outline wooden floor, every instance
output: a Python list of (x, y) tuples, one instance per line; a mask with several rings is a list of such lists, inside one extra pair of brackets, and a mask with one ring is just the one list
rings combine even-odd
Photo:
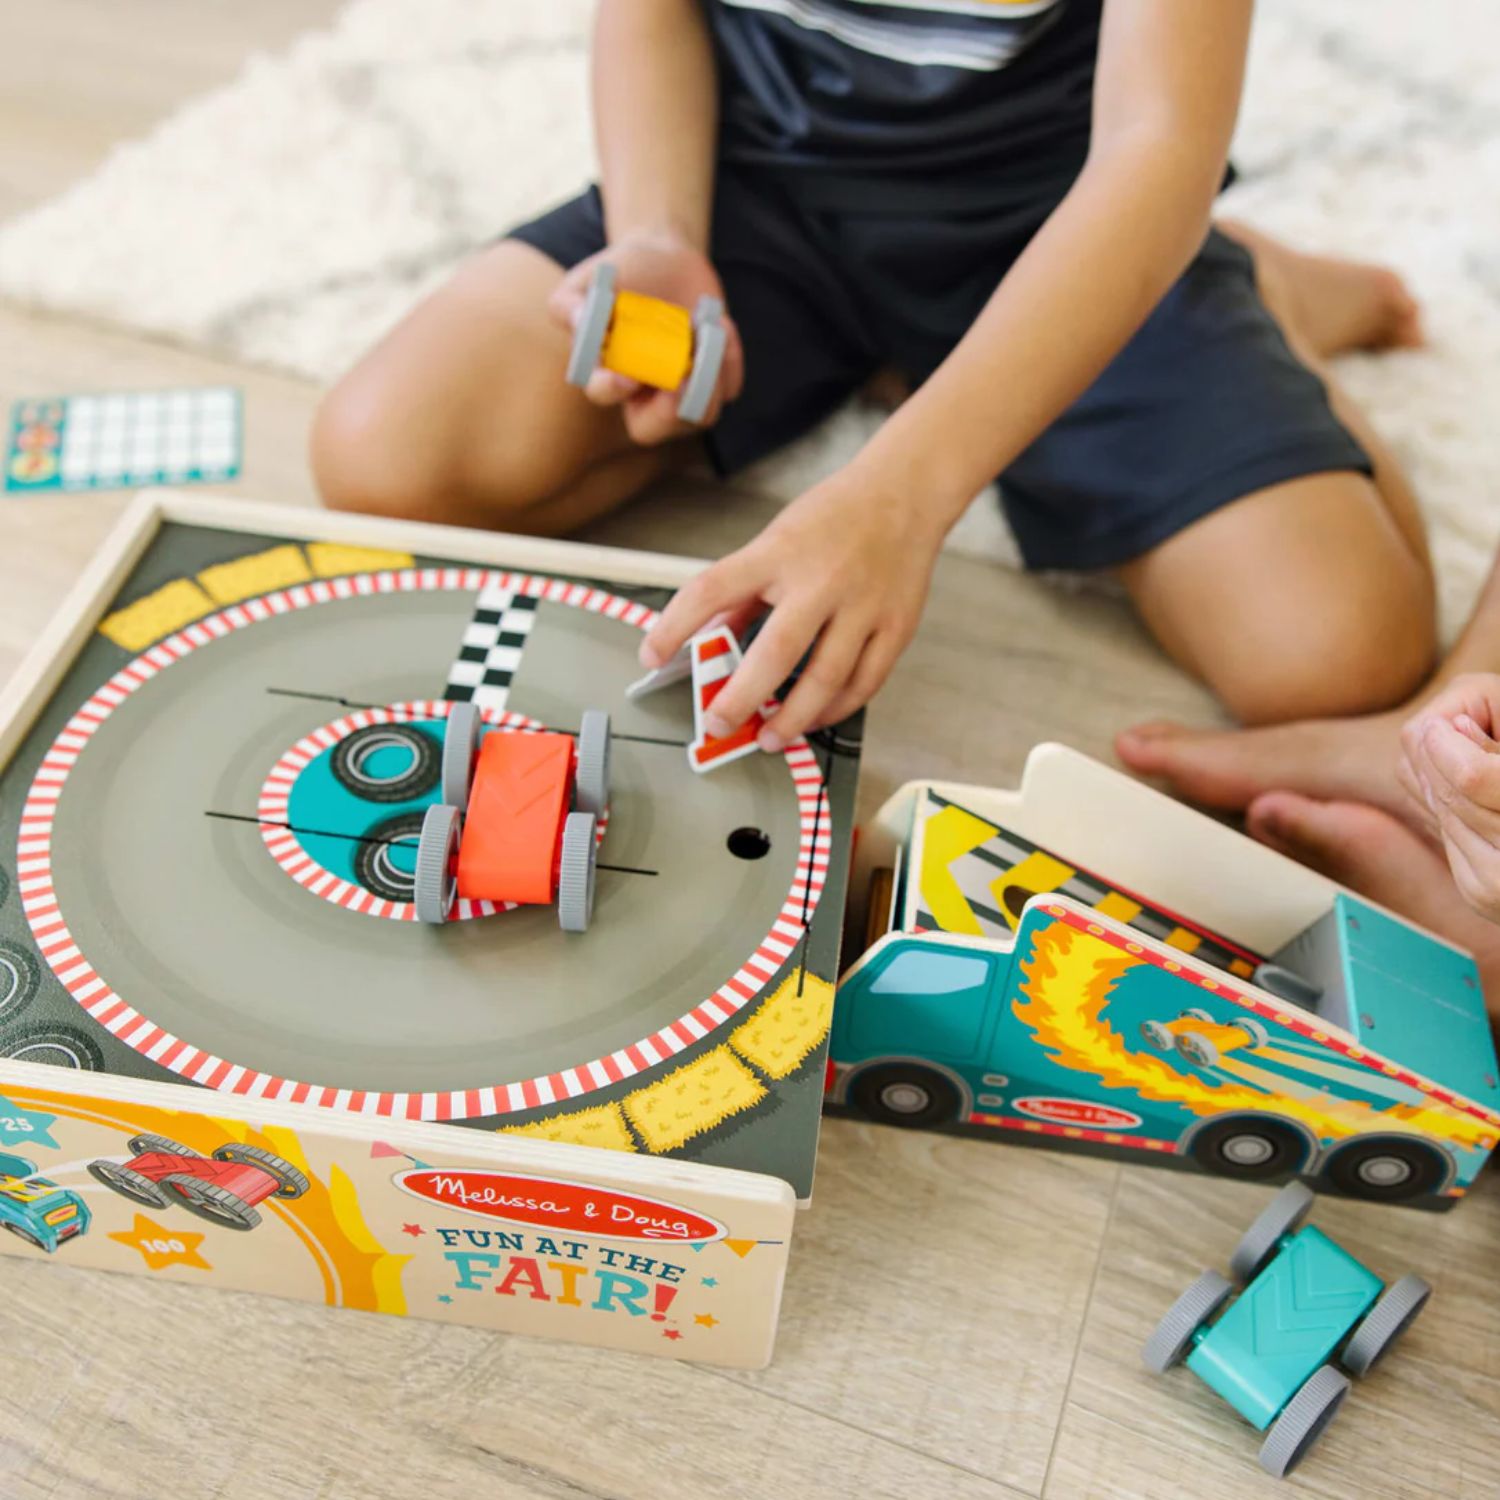
[[(1253, 1433), (1185, 1373), (1160, 1382), (1141, 1371), (1137, 1347), (1166, 1304), (1201, 1267), (1219, 1265), (1267, 1192), (1167, 1171), (832, 1122), (824, 1129), (815, 1206), (802, 1217), (775, 1364), (748, 1377), (464, 1331), (0, 1259), (0, 1500), (445, 1499), (452, 1497), (837, 1497), (1230, 1500), (1298, 1491), (1335, 1500), (1490, 1500), (1500, 1492), (1500, 1206), (1494, 1173), (1472, 1199), (1445, 1217), (1326, 1201), (1317, 1220), (1385, 1273), (1419, 1269), (1438, 1294), (1402, 1352), (1360, 1388), (1287, 1492), (1256, 1470)], [(1105, 756), (1113, 729), (1144, 715), (1209, 716), (1207, 700), (1161, 659), (1117, 600), (1066, 592), (959, 558), (943, 561), (924, 629), (870, 718), (863, 807), (912, 774), (1010, 782), (1032, 742), (1053, 737)], [(242, 8), (183, 0), (49, 0), (9, 15), (0, 60), (0, 215), (61, 189), (119, 139), (232, 73), (252, 47), (271, 47), (332, 12), (331, 0), (266, 0)], [(17, 397), (107, 386), (229, 381), (245, 390), (247, 425), (246, 493), (312, 503), (303, 445), (316, 392), (304, 384), (103, 330), (0, 307), (0, 413)], [(0, 503), (0, 677), (7, 673), (124, 501), (119, 494)], [(682, 487), (596, 529), (601, 540), (688, 552), (714, 552), (749, 534), (765, 511), (753, 500)]]

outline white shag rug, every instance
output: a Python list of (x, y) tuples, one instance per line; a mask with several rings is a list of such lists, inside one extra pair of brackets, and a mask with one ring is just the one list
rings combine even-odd
[[(308, 34), (283, 55), (254, 57), (237, 81), (190, 104), (56, 199), (0, 227), (0, 296), (51, 310), (74, 312), (323, 380), (334, 377), (473, 247), (577, 189), (591, 173), (585, 63), (590, 4), (577, 0), (351, 0), (328, 31)], [(1244, 178), (1224, 206), (1307, 247), (1386, 260), (1407, 275), (1427, 306), (1428, 350), (1345, 360), (1339, 372), (1411, 469), (1433, 525), (1448, 630), (1467, 607), (1500, 539), (1495, 487), (1500, 462), (1500, 124), (1500, 12), (1490, 0), (1448, 0), (1439, 10), (1394, 0), (1261, 0), (1247, 100), (1234, 156)], [(854, 451), (880, 417), (853, 404), (806, 440), (761, 466), (752, 481), (787, 498)], [(1015, 552), (992, 503), (975, 505), (953, 539), (959, 549), (1011, 560)]]

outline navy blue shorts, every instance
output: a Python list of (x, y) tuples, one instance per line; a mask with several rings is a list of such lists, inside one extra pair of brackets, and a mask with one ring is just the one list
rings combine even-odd
[[(1028, 567), (1090, 569), (1128, 562), (1219, 507), (1266, 487), (1318, 472), (1373, 470), (1367, 454), (1333, 414), (1322, 382), (1295, 357), (1257, 293), (1250, 255), (1215, 230), (1191, 266), (1093, 386), (1000, 475), (1003, 502)], [(942, 217), (817, 210), (798, 202), (775, 178), (720, 167), (710, 250), (746, 348), (746, 385), (707, 437), (710, 456), (721, 474), (739, 470), (808, 431), (882, 368), (894, 368), (915, 386), (929, 375), (970, 327), (1005, 272), (1044, 221), (1053, 203)], [(605, 246), (600, 195), (593, 188), (511, 233), (568, 268)]]

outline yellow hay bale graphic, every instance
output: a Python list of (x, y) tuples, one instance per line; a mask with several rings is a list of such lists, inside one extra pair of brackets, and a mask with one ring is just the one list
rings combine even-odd
[(799, 975), (794, 970), (748, 1020), (733, 1031), (728, 1041), (737, 1053), (773, 1079), (785, 1078), (814, 1051), (827, 1035), (831, 1023), (834, 989), (829, 982), (809, 973), (802, 977), (802, 993), (798, 995)]
[(580, 1110), (570, 1114), (560, 1114), (522, 1125), (504, 1127), (497, 1133), (615, 1150), (636, 1151), (636, 1145), (619, 1104), (611, 1104)]
[(213, 600), (190, 579), (177, 579), (106, 617), (99, 625), (100, 633), (127, 651), (138, 652), (209, 613), (214, 607)]
[(732, 1116), (756, 1105), (768, 1092), (755, 1076), (726, 1046), (721, 1046), (624, 1099), (623, 1104), (627, 1118), (652, 1153), (673, 1150)]
[(326, 542), (312, 542), (306, 545), (306, 553), (314, 573), (320, 577), (331, 577), (355, 573), (406, 569), (416, 565), (412, 555), (404, 552)]
[(224, 605), (311, 580), (312, 575), (300, 549), (291, 543), (206, 568), (197, 575), (199, 582), (216, 603)]
[(1096, 1077), (1107, 1088), (1128, 1088), (1147, 1099), (1176, 1103), (1204, 1117), (1230, 1111), (1271, 1111), (1305, 1123), (1320, 1137), (1342, 1137), (1368, 1130), (1421, 1130), (1450, 1140), (1478, 1134), (1465, 1119), (1435, 1104), (1421, 1110), (1377, 1110), (1361, 1101), (1323, 1097), (1315, 1102), (1230, 1084), (1207, 1085), (1151, 1054), (1131, 1052), (1118, 1032), (1100, 1017), (1102, 1010), (1118, 980), (1143, 960), (1058, 921), (1035, 934), (1032, 957), (1022, 965), (1021, 999), (1013, 1013), (1034, 1032), (1037, 1040), (1060, 1066)]

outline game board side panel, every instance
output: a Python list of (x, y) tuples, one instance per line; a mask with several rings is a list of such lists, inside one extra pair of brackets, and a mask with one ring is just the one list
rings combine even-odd
[(74, 662), (115, 595), (153, 541), (164, 519), (157, 494), (142, 493), (130, 504), (36, 639), (17, 671), (0, 692), (0, 770), (4, 769)]
[(506, 1139), (443, 1126), (366, 1126), (302, 1106), (265, 1104), (171, 1085), (132, 1085), (22, 1064), (0, 1063), (0, 1228), (0, 1251), (68, 1264), (545, 1337), (735, 1368), (760, 1368), (770, 1359), (795, 1210), (790, 1189), (763, 1176), (633, 1161), (619, 1153)]

